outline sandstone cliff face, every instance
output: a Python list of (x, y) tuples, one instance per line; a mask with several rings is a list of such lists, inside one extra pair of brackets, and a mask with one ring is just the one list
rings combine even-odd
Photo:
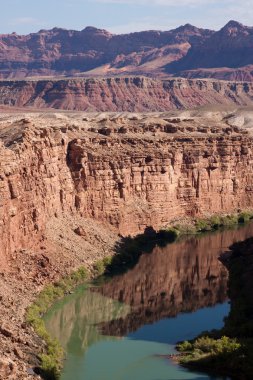
[(77, 124), (71, 124), (71, 119), (47, 120), (48, 126), (44, 126), (38, 115), (34, 125), (26, 120), (19, 120), (1, 129), (0, 172), (0, 197), (1, 201), (0, 218), (1, 266), (16, 250), (29, 247), (34, 248), (44, 241), (46, 227), (50, 218), (59, 218), (64, 214), (85, 218), (89, 217), (114, 227), (122, 235), (133, 235), (144, 231), (148, 225), (158, 230), (172, 221), (189, 216), (193, 217), (218, 212), (231, 212), (240, 208), (252, 207), (252, 136), (237, 127), (231, 127), (223, 122), (218, 125), (210, 119), (203, 126), (203, 119), (177, 119), (167, 116), (150, 118), (150, 117), (111, 115), (104, 117), (80, 118)]
[[(11, 371), (10, 378), (28, 379), (27, 369), (38, 364), (36, 354), (43, 344), (29, 327), (23, 324), (25, 309), (45, 284), (67, 274), (73, 269), (84, 265), (88, 268), (97, 260), (113, 253), (120, 234), (133, 235), (143, 231), (150, 226), (156, 229), (196, 216), (208, 216), (213, 213), (230, 213), (239, 209), (252, 208), (252, 142), (252, 111), (240, 110), (236, 113), (198, 110), (140, 114), (113, 113), (89, 114), (74, 112), (15, 113), (9, 114), (2, 112), (0, 118), (0, 308), (1, 329), (0, 334), (0, 375)], [(211, 272), (218, 277), (211, 283), (222, 297), (225, 279), (219, 270), (211, 262), (201, 261), (201, 272), (204, 277), (209, 263)], [(147, 303), (152, 293), (156, 296), (161, 284), (155, 282), (151, 293), (141, 283)], [(157, 310), (153, 301), (153, 319), (169, 310), (171, 305), (167, 302), (164, 310)], [(199, 282), (195, 276), (193, 297), (198, 296), (198, 291), (206, 282)], [(138, 309), (139, 295), (137, 291), (135, 301), (137, 314), (140, 322), (144, 311)], [(215, 294), (210, 291), (205, 300), (211, 303), (215, 301)], [(126, 318), (126, 324), (118, 328), (123, 329), (137, 322)], [(129, 286), (129, 292), (124, 295), (124, 299), (129, 302), (132, 290)], [(115, 296), (119, 296), (114, 289), (103, 289)], [(153, 267), (152, 261), (144, 264)], [(185, 302), (184, 307), (192, 307)]]
[(183, 109), (206, 105), (249, 105), (253, 104), (253, 84), (249, 82), (222, 82), (218, 80), (193, 80), (182, 79), (158, 80), (142, 77), (119, 77), (117, 78), (95, 79), (74, 79), (58, 80), (20, 81), (4, 81), (0, 82), (0, 105), (20, 107), (51, 108), (68, 110), (97, 111), (128, 111), (132, 112), (153, 111), (166, 111), (172, 109)]

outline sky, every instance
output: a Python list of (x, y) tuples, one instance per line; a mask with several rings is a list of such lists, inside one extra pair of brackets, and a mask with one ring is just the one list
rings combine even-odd
[(68, 29), (81, 30), (88, 26), (94, 26), (98, 28), (105, 29), (113, 33), (125, 33), (144, 30), (169, 30), (184, 24), (189, 23), (198, 27), (202, 27), (217, 30), (226, 24), (230, 19), (238, 21), (246, 25), (253, 26), (253, 0), (7, 0), (9, 1), (0, 0), (1, 4), (0, 23), (0, 34), (16, 32), (19, 34), (27, 34), (31, 32), (36, 32), (42, 29), (50, 29), (54, 27), (59, 27)]

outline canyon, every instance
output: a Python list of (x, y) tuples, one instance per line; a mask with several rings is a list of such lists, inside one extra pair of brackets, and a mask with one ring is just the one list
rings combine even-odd
[(214, 214), (226, 214), (248, 209), (252, 209), (253, 173), (252, 169), (253, 149), (252, 125), (253, 113), (250, 108), (220, 109), (211, 109), (146, 113), (111, 113), (57, 112), (48, 110), (43, 112), (14, 112), (2, 111), (0, 118), (0, 234), (1, 247), (0, 268), (0, 297), (2, 306), (0, 312), (0, 373), (3, 378), (22, 379), (31, 378), (38, 361), (36, 354), (44, 346), (31, 327), (24, 322), (25, 310), (45, 284), (56, 280), (82, 265), (90, 269), (95, 261), (116, 252), (117, 243), (124, 237), (143, 233), (148, 227), (157, 230), (179, 223), (189, 223), (193, 218), (208, 217)]
[(112, 34), (108, 31), (91, 27), (87, 27), (81, 31), (68, 30), (59, 28), (44, 30), (24, 36), (14, 33), (0, 36), (0, 110), (9, 107), (16, 110), (25, 107), (30, 110), (55, 109), (94, 112), (98, 111), (105, 112), (144, 112), (148, 111), (161, 112), (173, 109), (186, 109), (208, 105), (239, 106), (252, 106), (253, 92), (252, 88), (253, 68), (253, 57), (251, 53), (253, 45), (253, 28), (241, 24), (235, 21), (231, 21), (218, 31), (198, 28), (189, 24), (184, 25), (169, 31), (148, 31), (119, 35)]
[[(0, 379), (20, 380), (39, 379), (39, 352), (46, 352), (46, 344), (25, 321), (25, 311), (45, 285), (56, 281), (82, 266), (94, 274), (94, 262), (118, 253), (118, 248), (126, 238), (179, 225), (190, 229), (196, 219), (253, 211), (253, 28), (231, 21), (218, 31), (203, 29), (187, 24), (169, 31), (148, 31), (118, 35), (91, 26), (79, 31), (54, 28), (23, 36), (14, 33), (0, 36), (0, 326)], [(143, 254), (134, 268), (93, 291), (99, 302), (105, 296), (110, 298), (108, 309), (116, 301), (125, 302), (126, 310), (115, 319), (101, 318), (100, 327), (106, 335), (120, 336), (136, 330), (145, 323), (151, 323), (166, 317), (216, 304), (226, 299), (227, 273), (213, 252), (218, 245), (227, 247), (236, 237), (251, 238), (252, 225), (241, 233), (229, 231), (201, 239), (195, 237), (177, 242), (178, 246), (156, 247), (151, 256)], [(68, 340), (74, 330), (72, 317), (76, 304), (72, 303), (70, 315), (63, 315), (69, 321)], [(175, 252), (179, 249), (190, 251), (178, 259)], [(137, 277), (142, 270), (145, 277)], [(82, 310), (86, 314), (84, 298)], [(56, 324), (62, 317), (59, 313)]]
[(207, 214), (231, 212), (252, 207), (252, 144), (251, 129), (237, 127), (241, 122), (243, 113), (236, 118), (234, 114), (223, 117), (222, 113), (216, 115), (216, 121), (212, 116), (208, 119), (201, 118), (201, 113), (196, 117), (189, 112), (187, 117), (179, 113), (178, 117), (167, 114), (127, 114), (123, 116), (119, 114), (76, 114), (74, 119), (70, 114), (36, 114), (22, 118), (13, 115), (13, 121), (7, 121), (3, 116), (0, 122), (1, 154), (1, 223), (0, 234), (2, 245), (2, 257), (8, 259), (9, 254), (23, 246), (32, 248), (36, 242), (42, 242), (47, 222), (50, 218), (59, 217), (64, 214), (84, 218), (92, 218), (112, 227), (123, 236), (135, 235), (144, 231), (147, 226), (157, 230), (166, 226), (174, 220), (186, 217), (198, 217)]

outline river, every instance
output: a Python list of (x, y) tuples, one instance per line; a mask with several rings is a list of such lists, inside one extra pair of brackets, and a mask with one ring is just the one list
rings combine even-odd
[(67, 296), (52, 307), (45, 317), (46, 326), (51, 335), (59, 340), (66, 351), (66, 359), (60, 380), (202, 380), (206, 379), (219, 380), (229, 380), (229, 377), (210, 376), (206, 374), (190, 371), (176, 364), (168, 355), (175, 353), (175, 344), (179, 341), (191, 339), (204, 331), (222, 328), (224, 318), (229, 312), (229, 304), (227, 293), (228, 272), (218, 258), (221, 253), (226, 251), (231, 244), (253, 236), (253, 222), (236, 228), (195, 236), (188, 236), (164, 247), (156, 246), (151, 253), (141, 255), (135, 267), (98, 285), (79, 287), (74, 294)]

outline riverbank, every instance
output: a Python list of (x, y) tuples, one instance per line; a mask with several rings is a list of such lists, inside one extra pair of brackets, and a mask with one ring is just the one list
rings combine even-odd
[(161, 246), (170, 242), (174, 242), (178, 237), (183, 235), (201, 233), (218, 229), (222, 227), (227, 228), (248, 222), (252, 218), (253, 214), (248, 211), (237, 214), (221, 216), (213, 216), (212, 218), (198, 219), (193, 222), (186, 224), (181, 223), (155, 233), (154, 229), (146, 229), (145, 233), (132, 238), (122, 238), (115, 246), (115, 252), (114, 256), (107, 257), (94, 263), (92, 271), (89, 274), (83, 269), (73, 273), (63, 280), (45, 288), (39, 295), (36, 301), (28, 310), (26, 317), (27, 321), (32, 325), (35, 331), (45, 342), (45, 350), (39, 357), (41, 363), (38, 372), (48, 379), (57, 379), (60, 373), (61, 365), (64, 355), (62, 350), (58, 343), (52, 340), (48, 333), (46, 332), (44, 324), (41, 317), (55, 301), (62, 297), (78, 285), (89, 279), (90, 280), (103, 275), (112, 276), (116, 274), (122, 273), (135, 266), (141, 254), (151, 252), (156, 245)]
[(28, 307), (26, 314), (26, 322), (33, 328), (35, 332), (44, 342), (44, 351), (38, 355), (40, 363), (36, 370), (37, 374), (48, 380), (55, 380), (59, 378), (64, 357), (64, 352), (59, 343), (48, 334), (42, 316), (46, 313), (53, 303), (62, 298), (74, 290), (77, 286), (99, 278), (104, 275), (112, 276), (116, 273), (123, 272), (134, 266), (143, 252), (147, 253), (152, 251), (155, 245), (163, 245), (167, 243), (175, 241), (179, 234), (178, 230), (172, 229), (159, 231), (158, 233), (151, 229), (147, 229), (143, 235), (139, 235), (134, 238), (122, 238), (116, 245), (114, 256), (110, 256), (95, 262), (89, 272), (83, 267), (62, 278), (61, 280), (46, 286), (38, 295), (34, 303)]
[(253, 368), (253, 300), (252, 289), (253, 267), (253, 237), (242, 242), (236, 243), (230, 247), (231, 251), (230, 256), (221, 257), (221, 259), (227, 267), (229, 271), (229, 296), (231, 300), (231, 309), (229, 315), (225, 320), (224, 328), (220, 331), (214, 331), (209, 334), (204, 334), (192, 341), (180, 343), (177, 347), (183, 355), (178, 358), (179, 362), (189, 368), (201, 369), (212, 373), (216, 373), (229, 376), (233, 379), (240, 380), (247, 380), (252, 378)]
[[(218, 228), (220, 224), (214, 223), (214, 219), (207, 218), (193, 224), (189, 221), (178, 222), (172, 227), (161, 231), (157, 237), (153, 230), (147, 230), (146, 234), (131, 238), (120, 238), (114, 230), (110, 230), (93, 220), (76, 220), (75, 226), (78, 222), (79, 228), (77, 232), (82, 233), (82, 228), (89, 229), (89, 241), (92, 237), (92, 245), (87, 246), (87, 237), (74, 234), (88, 247), (82, 251), (71, 246), (67, 250), (63, 245), (59, 256), (58, 246), (48, 245), (46, 240), (41, 243), (42, 249), (37, 253), (33, 251), (25, 251), (14, 254), (11, 259), (11, 272), (3, 272), (0, 277), (1, 317), (1, 332), (0, 336), (1, 350), (0, 360), (1, 364), (1, 375), (5, 378), (14, 379), (18, 378), (22, 380), (40, 378), (41, 355), (48, 355), (45, 339), (40, 338), (31, 324), (26, 322), (26, 311), (32, 303), (34, 303), (47, 284), (57, 284), (61, 279), (71, 275), (74, 270), (84, 266), (88, 273), (88, 277), (98, 276), (104, 273), (113, 274), (134, 266), (143, 250), (149, 252), (159, 239), (162, 245), (164, 240), (172, 241), (179, 236)], [(239, 221), (239, 216), (219, 216), (224, 227), (229, 219), (229, 226), (233, 220), (235, 226)], [(57, 226), (57, 219), (50, 224)], [(62, 352), (59, 356), (59, 363), (62, 357)], [(50, 301), (54, 302), (58, 298), (54, 298)], [(245, 221), (249, 219), (248, 212)], [(50, 233), (54, 233), (51, 228)], [(74, 282), (73, 286), (78, 285)]]
[[(82, 266), (91, 271), (94, 262), (117, 253), (117, 246), (121, 241), (121, 236), (136, 236), (150, 226), (157, 230), (173, 222), (180, 223), (182, 219), (209, 216), (216, 213), (231, 213), (243, 209), (252, 208), (252, 149), (253, 141), (251, 127), (247, 122), (243, 128), (234, 125), (234, 114), (241, 117), (242, 111), (194, 110), (139, 114), (105, 113), (52, 112), (30, 113), (24, 112), (8, 114), (4, 113), (0, 119), (1, 186), (0, 191), (1, 204), (0, 221), (0, 298), (1, 302), (0, 315), (1, 324), (0, 343), (0, 378), (30, 379), (40, 362), (37, 355), (46, 348), (43, 340), (39, 339), (30, 325), (24, 322), (26, 309), (47, 284), (56, 282)], [(133, 265), (134, 252), (129, 258), (129, 264)], [(200, 230), (206, 230), (210, 226), (200, 226)]]
[[(58, 217), (48, 221), (49, 226), (44, 238), (37, 250), (25, 249), (13, 252), (9, 259), (9, 267), (0, 271), (0, 300), (1, 304), (0, 313), (0, 379), (22, 380), (41, 379), (41, 376), (36, 373), (41, 363), (39, 355), (46, 353), (46, 343), (38, 335), (30, 324), (26, 322), (27, 309), (34, 303), (39, 295), (47, 285), (56, 283), (81, 267), (85, 267), (89, 274), (92, 270), (94, 262), (115, 252), (115, 246), (119, 240), (118, 232), (92, 219), (76, 218), (73, 222), (67, 217)], [(63, 233), (58, 226), (65, 223), (65, 230), (64, 239), (57, 237)], [(85, 231), (89, 236), (81, 236), (74, 232), (78, 227), (78, 232)], [(52, 241), (51, 234), (55, 237), (55, 245)]]

